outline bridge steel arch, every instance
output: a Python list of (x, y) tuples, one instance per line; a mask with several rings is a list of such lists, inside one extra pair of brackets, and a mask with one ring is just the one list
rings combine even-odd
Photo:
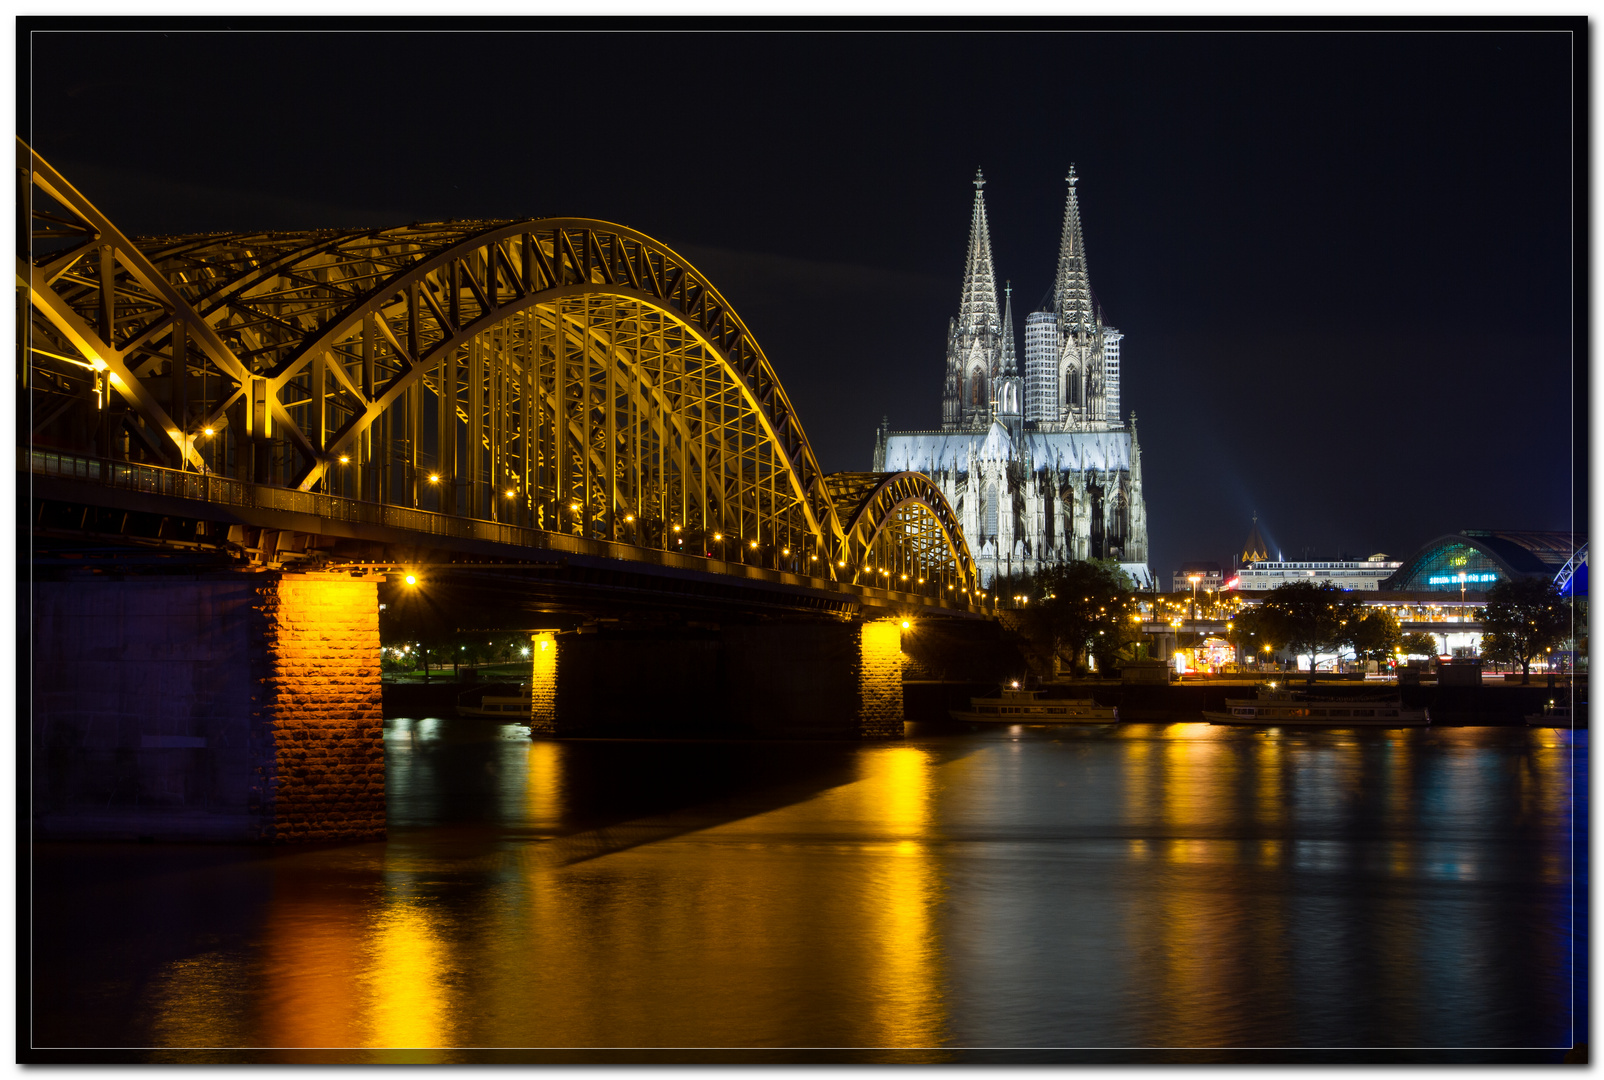
[(392, 229), (129, 238), (19, 139), (19, 195), (34, 228), (19, 240), (18, 283), (31, 303), (20, 378), (32, 401), (34, 443), (290, 488), (767, 565), (867, 585), (975, 589), (974, 568), (955, 516), (936, 487), (919, 474), (823, 474), (783, 387), (749, 329), (703, 274), (670, 248), (628, 227), (585, 218), (427, 223)]

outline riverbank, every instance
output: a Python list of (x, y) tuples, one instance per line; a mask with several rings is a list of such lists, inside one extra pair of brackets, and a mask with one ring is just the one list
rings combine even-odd
[[(1480, 687), (1428, 686), (1398, 688), (1390, 684), (1320, 681), (1318, 692), (1338, 699), (1399, 690), (1406, 708), (1428, 708), (1434, 726), (1524, 726), (1526, 715), (1540, 713), (1551, 700), (1561, 704), (1572, 700), (1572, 687), (1549, 688), (1537, 681), (1530, 685), (1488, 683)], [(1119, 706), (1122, 721), (1152, 723), (1201, 722), (1203, 710), (1224, 710), (1226, 698), (1251, 697), (1255, 684), (1245, 680), (1187, 682), (1167, 685), (1129, 685), (1110, 680), (1089, 679), (1054, 683), (1043, 689), (1048, 698), (1092, 698), (1100, 704)], [(385, 681), (384, 706), (386, 716), (454, 716), (458, 704), (476, 704), (483, 693), (517, 694), (516, 683), (433, 681), (429, 683)], [(992, 694), (998, 687), (991, 681), (908, 680), (903, 687), (905, 721), (923, 724), (951, 723), (947, 710), (967, 708), (971, 697)], [(1585, 684), (1575, 688), (1573, 726), (1581, 730), (1589, 726)], [(1302, 681), (1293, 681), (1293, 689), (1303, 687)]]

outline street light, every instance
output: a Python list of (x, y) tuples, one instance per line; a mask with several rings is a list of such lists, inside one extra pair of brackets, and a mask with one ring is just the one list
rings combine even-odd
[(1189, 575), (1188, 579), (1192, 584), (1192, 599), (1191, 618), (1194, 622), (1196, 618), (1195, 608), (1197, 585), (1201, 579), (1201, 575)]

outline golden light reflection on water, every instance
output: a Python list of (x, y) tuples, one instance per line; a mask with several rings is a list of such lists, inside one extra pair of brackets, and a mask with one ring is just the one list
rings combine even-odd
[(250, 973), (240, 958), (208, 953), (172, 962), (157, 980), (153, 995), (152, 1041), (154, 1045), (172, 1047), (226, 1047), (239, 1045), (247, 1041), (239, 999), (249, 985)]
[(1284, 766), (1284, 749), (1279, 738), (1267, 738), (1256, 743), (1253, 751), (1255, 814), (1257, 824), (1268, 827), (1281, 825), (1284, 821), (1286, 801)]
[(877, 933), (880, 958), (872, 977), (879, 989), (872, 997), (876, 1044), (887, 1046), (934, 1046), (943, 1041), (944, 1013), (940, 1003), (939, 954), (935, 916), (940, 897), (940, 873), (930, 847), (934, 759), (932, 753), (911, 747), (897, 747), (864, 756), (863, 777), (855, 787), (870, 806), (880, 805), (887, 833), (919, 839), (902, 839), (895, 845), (891, 858), (879, 860), (874, 888), (865, 896), (865, 912)]
[[(450, 844), (399, 837), (360, 856), (286, 857), (285, 887), (273, 895), (252, 957), (204, 953), (176, 963), (151, 982), (152, 1036), (167, 1046), (365, 1047), (375, 1061), (445, 1061), (450, 1046), (698, 1047), (785, 1047), (936, 1047), (1014, 1022), (1018, 1001), (990, 1028), (975, 1026), (973, 996), (987, 978), (985, 1001), (1077, 1000), (1064, 985), (1024, 984), (1018, 950), (1076, 957), (1073, 979), (1086, 980), (1094, 954), (1070, 928), (1089, 912), (1069, 905), (1040, 922), (998, 890), (1008, 874), (1046, 875), (1057, 862), (1018, 863), (997, 822), (1061, 823), (1062, 777), (1097, 780), (1081, 746), (1068, 744), (1022, 769), (1029, 747), (1013, 743), (951, 759), (921, 745), (863, 746), (849, 781), (789, 804), (739, 817), (682, 808), (553, 840), (512, 831), (459, 857)], [(1084, 810), (1117, 825), (1118, 867), (1069, 862), (1060, 882), (1116, 913), (1086, 924), (1104, 930), (1129, 997), (1109, 1011), (1152, 1045), (1290, 1045), (1322, 1022), (1311, 1010), (1385, 1008), (1389, 1030), (1418, 1035), (1431, 1020), (1433, 995), (1465, 990), (1464, 964), (1481, 963), (1473, 923), (1422, 908), (1420, 882), (1439, 840), (1410, 833), (1434, 797), (1452, 811), (1463, 802), (1450, 788), (1477, 782), (1476, 770), (1445, 767), (1435, 746), (1475, 752), (1493, 738), (1411, 733), (1384, 743), (1204, 736), (1185, 725), (1119, 735), (1119, 778), (1084, 790), (1109, 796)], [(1523, 860), (1549, 887), (1569, 881), (1570, 750), (1544, 731), (1508, 760), (1501, 815), (1529, 817), (1545, 838)], [(504, 760), (528, 762), (502, 804), (544, 833), (564, 816), (563, 743), (532, 742)], [(1355, 977), (1330, 928), (1346, 929), (1367, 965), (1359, 1005), (1329, 980)], [(1531, 936), (1544, 970), (1565, 968), (1569, 939), (1560, 930)], [(1079, 1016), (1046, 1014), (1017, 1029), (1048, 1040)], [(1381, 828), (1341, 842), (1302, 831), (1307, 823)], [(437, 883), (471, 883), (471, 898), (454, 909)], [(1561, 927), (1563, 889), (1541, 915)], [(1050, 850), (1072, 852), (1076, 842), (1054, 836)], [(967, 845), (967, 829), (979, 829), (987, 844)]]
[(262, 1044), (282, 1048), (401, 1048), (409, 1052), (385, 1055), (382, 1060), (401, 1063), (445, 1060), (436, 1048), (453, 1046), (447, 985), (448, 935), (420, 901), (407, 896), (390, 896), (373, 911), (367, 905), (372, 893), (345, 888), (321, 888), (309, 895), (273, 898), (264, 930), (265, 953), (261, 970)]
[(364, 1028), (361, 982), (366, 963), (366, 895), (354, 890), (320, 889), (310, 894), (273, 896), (263, 934), (263, 1026), (266, 1045), (281, 1047), (344, 1047), (362, 1045)]
[(562, 746), (557, 743), (536, 738), (528, 745), (526, 778), (524, 788), (524, 809), (526, 820), (532, 828), (543, 830), (555, 828), (561, 822), (563, 789), (562, 776)]
[(1236, 810), (1233, 793), (1244, 783), (1251, 794), (1251, 812), (1259, 825), (1280, 825), (1286, 810), (1281, 746), (1269, 740), (1242, 750), (1241, 732), (1198, 725), (1172, 725), (1144, 785), (1158, 791), (1167, 838), (1128, 845), (1134, 858), (1157, 858), (1163, 882), (1147, 911), (1127, 922), (1133, 955), (1148, 955), (1156, 967), (1140, 977), (1159, 992), (1152, 1008), (1164, 1019), (1166, 1046), (1228, 1046), (1243, 1025), (1239, 1003), (1251, 993), (1282, 984), (1288, 976), (1283, 955), (1284, 914), (1282, 898), (1271, 891), (1245, 904), (1241, 896), (1244, 870), (1256, 866), (1275, 873), (1284, 858), (1282, 841), (1270, 837), (1257, 841), (1210, 835), (1228, 824)]
[[(371, 937), (368, 968), (364, 973), (367, 1035), (362, 1044), (371, 1047), (410, 1048), (434, 1048), (455, 1045), (447, 1022), (448, 1008), (444, 976), (448, 962), (445, 939), (426, 911), (416, 901), (396, 900), (382, 909)], [(424, 1054), (407, 1060), (441, 1060), (436, 1055)]]
[[(866, 747), (855, 779), (806, 800), (638, 846), (620, 846), (631, 830), (655, 825), (645, 820), (598, 830), (616, 843), (603, 854), (572, 861), (562, 853), (591, 851), (583, 836), (523, 847), (513, 862), (516, 875), (488, 915), (470, 966), (485, 982), (479, 994), (495, 1004), (464, 1018), (458, 1039), (475, 1045), (632, 1046), (796, 1046), (798, 1030), (811, 1033), (805, 1046), (938, 1047), (946, 1035), (937, 923), (942, 878), (932, 839), (935, 755), (922, 749)], [(531, 758), (531, 800), (540, 771)]]

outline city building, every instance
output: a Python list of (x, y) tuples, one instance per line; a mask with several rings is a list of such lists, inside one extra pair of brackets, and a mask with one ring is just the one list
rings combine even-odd
[(1194, 589), (1193, 577), (1198, 578), (1195, 587), (1200, 594), (1206, 590), (1219, 591), (1224, 587), (1226, 579), (1221, 566), (1215, 562), (1188, 562), (1172, 574), (1172, 591), (1178, 594), (1191, 593)]
[(1047, 308), (1026, 316), (1022, 365), (1015, 352), (1011, 287), (998, 300), (983, 190), (985, 180), (978, 169), (959, 313), (949, 322), (941, 427), (916, 431), (877, 431), (873, 470), (922, 472), (937, 482), (956, 511), (983, 581), (1064, 561), (1103, 558), (1117, 559), (1139, 588), (1152, 589), (1154, 580), (1147, 564), (1147, 526), (1135, 413), (1126, 424), (1118, 418), (1121, 332), (1104, 324), (1090, 284), (1074, 167), (1070, 168), (1055, 282)]
[[(1498, 581), (1534, 577), (1556, 578), (1578, 553), (1577, 538), (1565, 532), (1467, 530), (1433, 539), (1403, 562), (1383, 587), (1395, 591), (1418, 591), (1481, 594)], [(1585, 539), (1580, 548), (1585, 553)]]
[(1344, 590), (1375, 591), (1403, 565), (1400, 561), (1390, 560), (1383, 554), (1375, 554), (1364, 560), (1303, 560), (1295, 561), (1261, 560), (1245, 564), (1236, 574), (1234, 587), (1240, 590), (1253, 591), (1269, 590), (1287, 582), (1303, 580), (1319, 584), (1328, 582)]
[[(1397, 618), (1404, 633), (1425, 633), (1434, 639), (1438, 655), (1479, 655), (1483, 625), (1480, 618), (1487, 590), (1499, 581), (1531, 578), (1553, 580), (1562, 594), (1582, 597), (1583, 609), (1577, 614), (1580, 639), (1567, 649), (1566, 666), (1584, 664), (1587, 539), (1563, 532), (1466, 530), (1432, 539), (1406, 559), (1393, 561), (1377, 554), (1362, 562), (1288, 562), (1257, 560), (1246, 564), (1227, 585), (1233, 607), (1250, 607), (1261, 601), (1270, 589), (1287, 580), (1329, 581), (1342, 588), (1363, 592), (1366, 609), (1387, 611)], [(1263, 549), (1256, 523), (1247, 548), (1255, 555)]]

